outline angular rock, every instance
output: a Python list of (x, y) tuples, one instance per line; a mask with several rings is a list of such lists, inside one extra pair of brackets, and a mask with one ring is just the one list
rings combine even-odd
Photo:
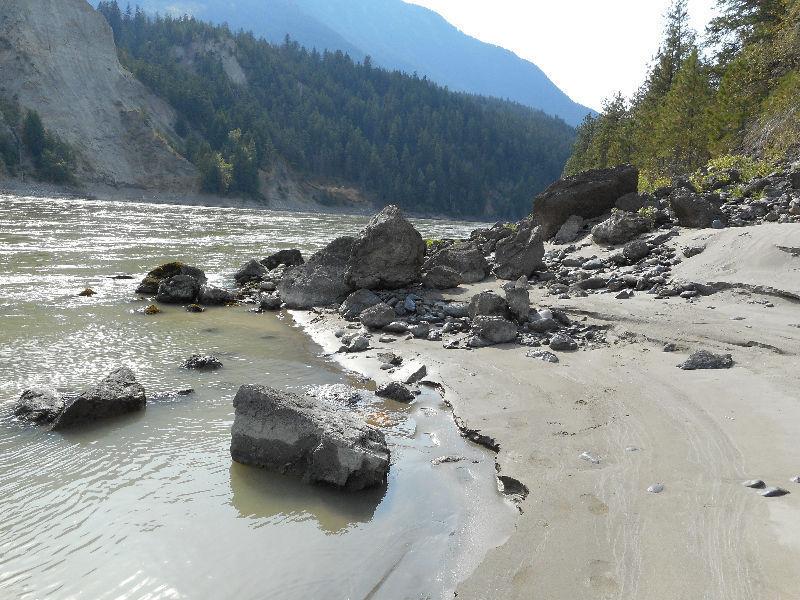
[(630, 212), (637, 212), (646, 205), (644, 198), (639, 194), (635, 192), (631, 192), (617, 199), (614, 206), (618, 209)]
[(583, 229), (585, 220), (581, 217), (576, 215), (571, 215), (561, 226), (556, 234), (555, 234), (553, 242), (556, 244), (568, 244), (575, 241)]
[(373, 218), (354, 243), (345, 276), (346, 283), (353, 288), (382, 289), (394, 289), (419, 281), (426, 248), (425, 243), (420, 234), (404, 216), (399, 208), (392, 205), (385, 208)]
[(677, 366), (684, 370), (717, 369), (729, 369), (735, 364), (730, 354), (716, 354), (705, 350), (701, 350), (691, 354), (687, 360)]
[(416, 338), (420, 339), (427, 338), (430, 332), (430, 325), (427, 323), (417, 323), (419, 324), (412, 325), (408, 327), (408, 332), (412, 334)]
[[(429, 278), (433, 272), (439, 277), (449, 272), (448, 269), (456, 273), (460, 279), (460, 283), (473, 283), (482, 281), (490, 273), (490, 267), (483, 254), (475, 243), (467, 242), (459, 242), (446, 247), (440, 250), (427, 258), (423, 266), (423, 271)], [(457, 285), (441, 286), (425, 285), (438, 289), (448, 289)]]
[(223, 363), (219, 359), (212, 355), (204, 355), (194, 354), (187, 359), (182, 365), (182, 368), (198, 370), (215, 370), (223, 367)]
[(679, 224), (684, 227), (695, 228), (710, 228), (715, 220), (726, 221), (724, 213), (714, 204), (705, 198), (698, 195), (682, 189), (675, 192), (670, 196), (669, 200)]
[(134, 374), (128, 367), (122, 367), (112, 372), (94, 387), (80, 395), (67, 398), (63, 411), (58, 416), (53, 425), (53, 430), (61, 430), (88, 422), (116, 416), (145, 409), (146, 403), (145, 391), (142, 385), (137, 382)]
[(464, 283), (464, 278), (456, 271), (453, 268), (441, 265), (436, 265), (422, 272), (422, 284), (426, 287), (432, 289), (439, 289), (443, 290), (455, 288)]
[(224, 305), (234, 301), (234, 297), (232, 293), (225, 289), (203, 284), (200, 288), (197, 298), (199, 304), (207, 306), (215, 306)]
[(505, 291), (506, 301), (511, 315), (514, 320), (521, 323), (527, 320), (530, 309), (530, 297), (528, 289), (527, 278), (521, 277), (513, 286), (509, 286)]
[(473, 334), (488, 344), (499, 344), (511, 342), (515, 340), (517, 336), (517, 328), (514, 323), (500, 316), (477, 316), (473, 321), (471, 331)]
[(59, 413), (63, 410), (65, 403), (64, 397), (52, 388), (40, 387), (35, 387), (24, 391), (21, 395), (14, 408), (14, 414), (19, 417), (26, 419), (39, 424), (48, 424), (54, 421)]
[(525, 220), (519, 223), (517, 231), (498, 242), (495, 251), (495, 264), (494, 273), (499, 279), (515, 280), (522, 276), (530, 277), (534, 272), (546, 268), (543, 261), (544, 253), (543, 239), (539, 227), (535, 227), (530, 220)]
[(509, 309), (507, 301), (497, 294), (490, 291), (485, 291), (474, 295), (471, 299), (467, 310), (469, 317), (474, 319), (478, 316), (497, 316), (506, 317), (509, 313)]
[(196, 279), (199, 285), (206, 283), (207, 279), (204, 273), (201, 269), (176, 261), (177, 262), (168, 263), (161, 265), (148, 273), (136, 289), (136, 293), (143, 294), (152, 295), (157, 293), (160, 283), (165, 280), (178, 275), (187, 275)]
[(635, 213), (630, 213), (623, 211), (616, 211), (606, 220), (596, 225), (592, 229), (592, 237), (594, 241), (600, 244), (614, 245), (623, 244), (631, 240), (639, 235), (648, 231), (650, 227), (649, 221)]
[(353, 288), (345, 282), (344, 276), (355, 239), (351, 237), (341, 237), (334, 240), (323, 249), (314, 254), (305, 264), (288, 268), (278, 284), (278, 290), (281, 297), (290, 309), (306, 309), (316, 306), (325, 306), (343, 299)]
[(651, 252), (649, 244), (643, 240), (633, 240), (625, 245), (622, 251), (623, 256), (632, 263), (636, 262), (648, 256)]
[(279, 295), (273, 292), (274, 293), (264, 293), (259, 296), (259, 310), (268, 312), (272, 311), (276, 311), (280, 309), (282, 304), (282, 300)]
[(388, 325), (384, 327), (385, 332), (400, 334), (408, 332), (408, 324), (402, 321), (393, 321)]
[(254, 258), (245, 263), (234, 275), (235, 282), (240, 286), (251, 281), (257, 281), (262, 279), (266, 276), (268, 271), (263, 264)]
[(163, 281), (159, 284), (158, 291), (156, 298), (158, 302), (175, 304), (190, 303), (194, 302), (198, 295), (200, 290), (200, 283), (194, 277), (187, 275), (177, 275)]
[(393, 308), (382, 302), (362, 311), (359, 316), (360, 322), (366, 327), (372, 329), (381, 329), (393, 322), (396, 316)]
[(297, 266), (305, 264), (301, 252), (297, 249), (286, 249), (279, 251), (260, 261), (263, 266), (269, 271), (273, 270), (280, 265), (291, 266)]
[(368, 425), (351, 413), (335, 409), (320, 402), (263, 386), (242, 385), (234, 398), (235, 418), (232, 428), (231, 455), (233, 460), (243, 464), (261, 467), (284, 474), (295, 475), (310, 483), (319, 483), (354, 491), (386, 484), (390, 455), (383, 432)]
[(578, 346), (577, 342), (573, 338), (566, 334), (562, 333), (556, 333), (551, 337), (549, 346), (552, 350), (559, 351), (572, 351), (577, 350)]
[(397, 401), (397, 402), (408, 403), (414, 400), (415, 396), (411, 390), (403, 384), (399, 382), (389, 382), (378, 387), (375, 392), (376, 396), (391, 399)]
[(558, 180), (534, 199), (532, 216), (542, 229), (541, 234), (545, 240), (554, 236), (569, 217), (574, 215), (587, 219), (597, 217), (613, 208), (618, 198), (638, 190), (638, 171), (634, 166), (626, 165), (620, 167), (587, 171), (566, 179)]
[(553, 353), (548, 351), (542, 350), (531, 350), (526, 353), (527, 358), (528, 357), (537, 359), (554, 364), (559, 362), (558, 357)]
[(346, 320), (352, 320), (357, 319), (362, 312), (368, 308), (382, 303), (381, 299), (372, 291), (365, 289), (360, 289), (350, 294), (340, 306), (338, 310), (339, 314)]
[(530, 311), (528, 317), (528, 323), (527, 327), (532, 331), (539, 333), (543, 333), (559, 329), (559, 324), (554, 318), (552, 311), (548, 309), (543, 309), (538, 311)]

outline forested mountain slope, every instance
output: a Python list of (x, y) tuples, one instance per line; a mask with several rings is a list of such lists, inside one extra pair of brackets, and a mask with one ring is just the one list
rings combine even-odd
[(233, 30), (244, 29), (279, 44), (287, 34), (306, 48), (341, 50), (358, 61), (369, 54), (376, 65), (425, 76), (452, 89), (512, 100), (562, 118), (575, 126), (592, 110), (573, 101), (562, 91), (535, 65), (502, 48), (482, 42), (461, 32), (438, 14), (425, 8), (398, 0), (197, 0), (177, 4), (171, 0), (142, 0), (145, 10), (165, 12), (187, 10), (200, 19), (217, 23), (227, 23)]
[(232, 34), (227, 28), (211, 26), (190, 18), (149, 17), (137, 9), (126, 16), (115, 3), (101, 2), (99, 9), (112, 26), (122, 61), (147, 87), (169, 102), (179, 114), (177, 150), (200, 168), (204, 190), (220, 194), (260, 196), (259, 173), (282, 163), (308, 179), (332, 181), (359, 188), (379, 206), (394, 202), (411, 211), (488, 218), (523, 215), (528, 209), (530, 198), (559, 176), (574, 140), (574, 130), (562, 121), (518, 104), (450, 92), (422, 78), (356, 63), (342, 53), (309, 52), (296, 43), (272, 45), (248, 33)]

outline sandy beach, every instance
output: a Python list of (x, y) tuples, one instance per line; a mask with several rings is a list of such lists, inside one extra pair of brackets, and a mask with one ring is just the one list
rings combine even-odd
[[(725, 230), (685, 230), (667, 243), (679, 249), (703, 243), (706, 250), (674, 267), (674, 278), (713, 284), (722, 291), (706, 297), (657, 299), (643, 291), (624, 301), (608, 293), (558, 300), (541, 286), (530, 285), (532, 307), (561, 308), (572, 318), (608, 328), (607, 345), (560, 354), (556, 365), (525, 356), (528, 348), (510, 344), (472, 350), (443, 348), (441, 342), (402, 338), (383, 344), (373, 334), (371, 351), (358, 355), (338, 354), (343, 365), (381, 381), (399, 377), (379, 370), (376, 353), (388, 350), (428, 368), (426, 380), (437, 383), (463, 425), (492, 439), (500, 446), (496, 459), (499, 474), (522, 482), (528, 489), (514, 530), (505, 543), (491, 550), (459, 588), (457, 598), (785, 599), (798, 597), (800, 550), (800, 486), (789, 479), (800, 474), (800, 411), (797, 357), (800, 347), (800, 256), (800, 228), (793, 224), (769, 224)], [(333, 332), (346, 324), (335, 312), (294, 312), (296, 320), (329, 352), (340, 345)], [(733, 369), (685, 371), (676, 368), (691, 352), (704, 349), (733, 355)], [(756, 478), (793, 492), (780, 498), (764, 498), (741, 482)], [(492, 279), (444, 293), (443, 299), (468, 300), (476, 292), (501, 286)], [(587, 241), (575, 255), (604, 257), (609, 251)], [(647, 493), (648, 487), (661, 482), (665, 489), (659, 494)], [(676, 344), (675, 352), (663, 352), (665, 342)]]

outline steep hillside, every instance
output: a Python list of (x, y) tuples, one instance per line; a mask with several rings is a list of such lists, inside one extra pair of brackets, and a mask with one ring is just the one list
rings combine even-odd
[(572, 101), (535, 65), (506, 50), (465, 35), (433, 11), (398, 0), (228, 0), (224, 2), (203, 0), (177, 4), (171, 0), (144, 0), (141, 5), (148, 10), (165, 12), (187, 10), (199, 18), (217, 23), (227, 23), (235, 30), (240, 28), (279, 43), (287, 35), (309, 48), (341, 50), (357, 60), (369, 54), (376, 65), (426, 76), (436, 82), (456, 90), (509, 99), (559, 117), (576, 126), (591, 110)]
[(0, 99), (16, 100), (23, 109), (37, 111), (48, 129), (70, 144), (77, 154), (80, 180), (120, 186), (189, 191), (196, 188), (197, 171), (190, 163), (172, 151), (165, 139), (173, 137), (174, 110), (157, 98), (119, 64), (110, 28), (106, 21), (83, 0), (3, 0), (0, 4)]

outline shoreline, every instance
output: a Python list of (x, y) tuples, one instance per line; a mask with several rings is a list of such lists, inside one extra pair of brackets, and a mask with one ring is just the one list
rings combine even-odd
[[(519, 482), (531, 492), (520, 505), (513, 532), (505, 542), (488, 550), (478, 566), (458, 587), (458, 598), (529, 598), (533, 589), (543, 598), (712, 598), (741, 599), (791, 597), (800, 579), (789, 566), (800, 561), (800, 489), (788, 481), (800, 471), (800, 450), (794, 442), (800, 432), (800, 409), (796, 395), (800, 379), (793, 365), (800, 354), (800, 318), (792, 295), (800, 291), (800, 259), (774, 247), (800, 247), (800, 227), (788, 224), (721, 230), (684, 230), (669, 242), (679, 248), (702, 240), (707, 250), (677, 266), (673, 276), (693, 281), (723, 282), (719, 292), (694, 299), (657, 299), (642, 292), (624, 301), (609, 293), (562, 299), (547, 294), (544, 286), (530, 285), (531, 305), (563, 309), (570, 317), (607, 328), (607, 345), (560, 354), (556, 365), (526, 357), (526, 347), (510, 344), (477, 349), (444, 349), (441, 342), (400, 338), (384, 348), (427, 365), (429, 379), (441, 386), (458, 422), (498, 443), (497, 475)], [(306, 312), (294, 320), (331, 353), (339, 347), (333, 332), (344, 323), (336, 313)], [(732, 354), (736, 365), (731, 370), (681, 371), (675, 366), (699, 348)], [(388, 378), (369, 357), (374, 350), (357, 355), (333, 355), (347, 368)], [(740, 483), (758, 477), (792, 492), (781, 498), (763, 498)], [(447, 300), (465, 301), (479, 291), (500, 289), (500, 282), (488, 280), (441, 294)], [(576, 254), (606, 256), (610, 250), (589, 243)], [(660, 495), (646, 492), (656, 482), (666, 486)], [(781, 290), (763, 289), (764, 280), (780, 283)], [(677, 344), (676, 352), (663, 352), (666, 342)], [(597, 463), (582, 458), (583, 452), (597, 458)]]

